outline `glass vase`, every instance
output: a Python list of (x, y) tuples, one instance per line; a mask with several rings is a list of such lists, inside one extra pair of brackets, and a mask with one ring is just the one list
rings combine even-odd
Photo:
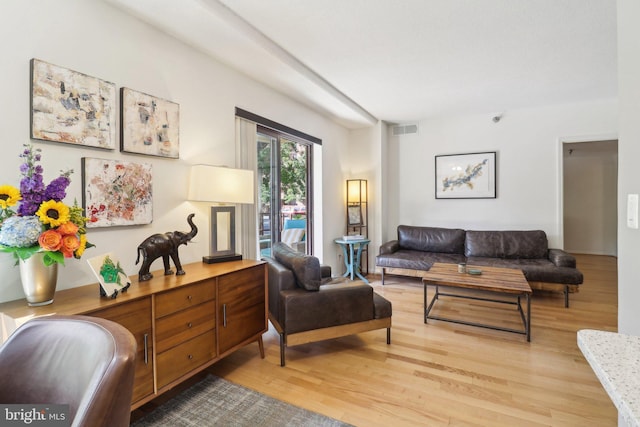
[(54, 263), (48, 267), (43, 263), (44, 252), (37, 252), (27, 259), (19, 261), (20, 275), (24, 292), (29, 306), (39, 306), (52, 304), (57, 284), (58, 272), (58, 264)]

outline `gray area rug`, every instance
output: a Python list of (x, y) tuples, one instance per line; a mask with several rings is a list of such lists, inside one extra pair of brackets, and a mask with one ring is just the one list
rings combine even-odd
[(349, 425), (317, 413), (312, 412), (278, 400), (209, 374), (203, 380), (179, 394), (144, 417), (131, 425), (136, 427), (153, 426), (177, 427), (182, 426), (263, 426), (267, 427), (292, 426), (325, 426), (329, 427)]

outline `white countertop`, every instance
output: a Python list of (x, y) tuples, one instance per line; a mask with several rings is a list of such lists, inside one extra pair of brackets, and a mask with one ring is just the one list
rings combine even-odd
[(628, 426), (640, 426), (640, 337), (611, 332), (594, 330), (580, 330), (577, 334), (578, 346), (617, 408), (620, 416), (624, 419)]

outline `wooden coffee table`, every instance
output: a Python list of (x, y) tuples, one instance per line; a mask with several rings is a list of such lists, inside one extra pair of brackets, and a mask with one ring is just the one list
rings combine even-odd
[[(424, 296), (424, 324), (429, 319), (445, 321), (526, 335), (526, 339), (530, 342), (531, 299), (532, 291), (521, 270), (513, 269), (481, 266), (479, 267), (467, 266), (467, 270), (475, 268), (482, 270), (478, 276), (467, 273), (459, 273), (457, 264), (434, 263), (430, 270), (423, 274)], [(440, 296), (446, 296), (516, 305), (521, 317), (524, 326), (523, 330), (509, 328), (462, 320), (430, 315), (431, 310)], [(455, 288), (461, 288), (506, 296), (516, 296), (515, 300), (498, 299), (451, 293), (440, 292), (440, 287)], [(427, 288), (429, 284), (435, 286), (435, 295), (428, 305)], [(521, 301), (522, 296), (526, 301), (526, 317), (523, 310)]]

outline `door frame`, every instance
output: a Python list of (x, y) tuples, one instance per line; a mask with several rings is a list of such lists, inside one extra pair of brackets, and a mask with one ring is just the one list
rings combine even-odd
[(601, 134), (574, 136), (564, 136), (558, 138), (557, 151), (557, 169), (558, 173), (557, 178), (558, 186), (557, 197), (558, 195), (557, 204), (558, 208), (556, 221), (558, 229), (557, 231), (559, 247), (564, 249), (564, 166), (563, 161), (564, 156), (563, 152), (564, 144), (591, 142), (614, 140), (619, 140), (619, 137), (617, 133), (604, 133), (606, 134)]

